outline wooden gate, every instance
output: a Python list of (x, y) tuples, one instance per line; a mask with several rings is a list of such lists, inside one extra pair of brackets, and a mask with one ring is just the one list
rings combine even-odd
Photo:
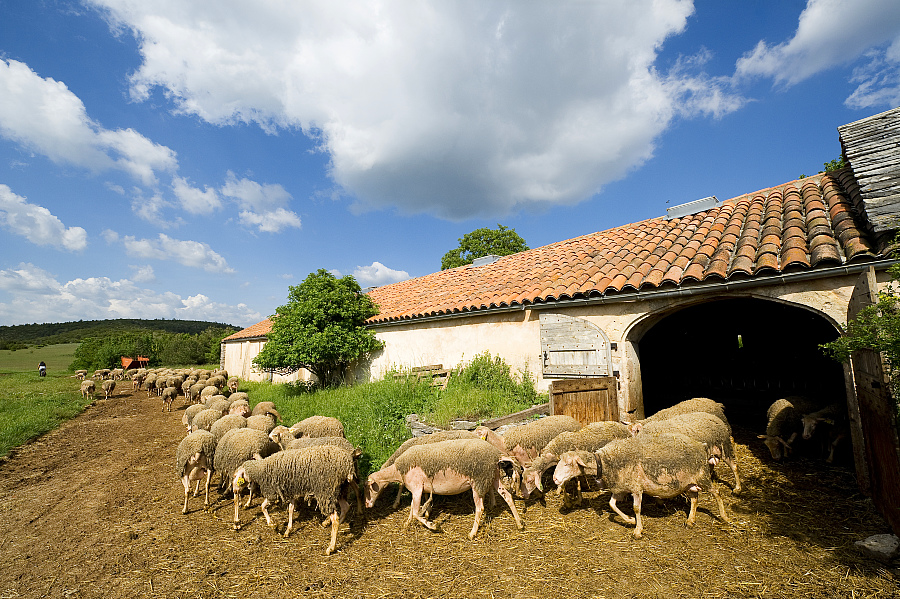
[(584, 376), (599, 377), (612, 375), (611, 345), (604, 331), (587, 320), (562, 314), (554, 314), (541, 312), (539, 317), (542, 355), (542, 373), (545, 378), (556, 377), (563, 378)]
[[(872, 498), (877, 508), (889, 523), (895, 534), (900, 534), (900, 445), (898, 441), (893, 401), (888, 381), (883, 371), (881, 353), (865, 349), (853, 352), (851, 359), (869, 476), (869, 484)], [(864, 308), (877, 302), (877, 287), (874, 268), (870, 267), (859, 277), (848, 307), (848, 322)]]
[(617, 379), (613, 377), (595, 377), (552, 381), (550, 388), (550, 414), (555, 415), (570, 415), (583, 425), (604, 420), (619, 420), (619, 415), (617, 399)]

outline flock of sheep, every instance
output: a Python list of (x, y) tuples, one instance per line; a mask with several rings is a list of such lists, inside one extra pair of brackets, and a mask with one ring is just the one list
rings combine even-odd
[[(357, 509), (370, 508), (390, 483), (400, 483), (393, 507), (398, 507), (404, 487), (413, 496), (405, 527), (415, 519), (431, 530), (437, 527), (429, 518), (433, 495), (451, 495), (472, 491), (476, 516), (468, 538), (474, 538), (483, 516), (485, 498), (493, 505), (497, 494), (505, 500), (519, 529), (524, 527), (512, 496), (528, 499), (532, 493), (544, 491), (546, 475), (553, 468), (552, 479), (569, 503), (581, 501), (581, 490), (597, 483), (611, 493), (609, 505), (626, 523), (634, 525), (634, 538), (642, 536), (641, 506), (643, 494), (666, 499), (686, 494), (690, 502), (687, 524), (694, 525), (699, 492), (710, 492), (717, 505), (720, 520), (730, 522), (715, 482), (715, 465), (723, 461), (733, 473), (733, 494), (742, 490), (730, 427), (721, 404), (706, 398), (689, 399), (634, 423), (603, 421), (584, 426), (569, 416), (547, 416), (507, 430), (503, 435), (483, 426), (471, 431), (441, 431), (406, 441), (361, 487), (356, 464), (361, 452), (345, 439), (343, 425), (333, 417), (313, 416), (288, 427), (277, 424), (282, 419), (272, 402), (260, 402), (251, 410), (247, 393), (237, 391), (238, 380), (223, 371), (175, 371), (160, 369), (134, 373), (133, 386), (163, 398), (163, 410), (171, 410), (172, 400), (181, 392), (189, 403), (181, 420), (188, 433), (176, 450), (175, 472), (185, 488), (182, 513), (187, 513), (192, 481), (196, 498), (203, 482), (206, 507), (213, 473), (219, 473), (219, 490), (234, 499), (234, 529), (240, 529), (240, 507), (248, 508), (255, 495), (262, 496), (261, 511), (269, 526), (274, 526), (268, 508), (276, 503), (287, 504), (288, 522), (283, 536), (291, 534), (295, 509), (300, 501), (314, 502), (332, 528), (326, 556), (336, 549), (338, 528), (350, 512), (349, 493), (355, 493)], [(827, 422), (833, 429), (840, 410), (831, 407), (812, 409), (796, 397), (776, 401), (769, 410), (769, 425), (763, 439), (777, 460), (800, 438), (811, 436), (817, 423)], [(631, 495), (634, 517), (624, 514), (617, 504)]]

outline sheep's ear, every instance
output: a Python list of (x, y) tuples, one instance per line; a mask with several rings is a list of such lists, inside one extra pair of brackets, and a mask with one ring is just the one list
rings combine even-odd
[(361, 448), (356, 447), (352, 453), (351, 458), (355, 459), (359, 458), (362, 454), (363, 453), (361, 449)]
[(767, 437), (767, 435), (761, 434), (756, 436), (758, 437), (756, 438), (761, 439), (766, 439)]
[(598, 469), (597, 462), (596, 458), (587, 461), (582, 459), (581, 456), (576, 456), (578, 463), (581, 465), (584, 475), (597, 476)]

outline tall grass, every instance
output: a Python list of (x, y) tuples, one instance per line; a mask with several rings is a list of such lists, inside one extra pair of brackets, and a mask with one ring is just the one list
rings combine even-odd
[(407, 377), (396, 378), (390, 375), (383, 380), (347, 387), (310, 391), (303, 385), (244, 382), (239, 389), (248, 392), (253, 405), (262, 401), (274, 401), (287, 426), (312, 415), (333, 416), (344, 424), (346, 437), (363, 451), (360, 466), (362, 476), (378, 468), (411, 434), (405, 419), (411, 413), (419, 414), (422, 420), (446, 429), (452, 420), (461, 419), (477, 421), (518, 411), (546, 400), (537, 394), (528, 375), (516, 377), (501, 359), (484, 354), (452, 376), (446, 390), (442, 391), (430, 385), (430, 381)]
[(84, 410), (93, 398), (83, 399), (78, 386), (67, 373), (54, 373), (53, 369), (46, 377), (39, 377), (35, 368), (34, 372), (8, 373), (0, 373), (0, 456), (5, 456), (14, 448), (58, 427), (60, 423), (72, 418)]

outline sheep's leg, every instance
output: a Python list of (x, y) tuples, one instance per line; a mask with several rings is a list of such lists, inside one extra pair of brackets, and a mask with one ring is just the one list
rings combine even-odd
[(696, 518), (696, 512), (698, 501), (699, 492), (696, 485), (692, 485), (686, 492), (690, 502), (689, 512), (686, 523), (687, 526), (693, 526)]
[(209, 505), (209, 492), (210, 482), (212, 474), (212, 468), (207, 467), (207, 473), (205, 485), (205, 500), (204, 505), (208, 507)]
[(420, 509), (419, 514), (426, 518), (426, 519), (430, 517), (430, 512), (432, 505), (434, 493), (430, 492), (428, 498), (425, 502)]
[(295, 506), (295, 502), (291, 500), (288, 504), (288, 523), (283, 536), (286, 538), (288, 537), (292, 529), (293, 525), (293, 518)]
[(188, 500), (190, 493), (190, 484), (189, 475), (182, 476), (182, 482), (185, 490), (184, 497), (184, 503), (183, 507), (182, 514), (188, 514)]
[(417, 520), (430, 530), (437, 530), (435, 524), (422, 516), (421, 513), (421, 502), (423, 491), (423, 487), (418, 486), (411, 490), (412, 496), (412, 502), (409, 516), (404, 526), (407, 527), (411, 522), (414, 517)]
[(401, 483), (399, 486), (397, 495), (392, 505), (393, 509), (397, 509), (399, 507), (402, 494), (404, 489), (404, 485)]
[(470, 540), (474, 539), (483, 516), (484, 508), (484, 498), (477, 494), (473, 487), (473, 497), (475, 505), (475, 515), (473, 527), (468, 536)]
[[(349, 502), (342, 498), (338, 498), (338, 502), (339, 524), (343, 523), (345, 519), (349, 512), (349, 508), (350, 506)], [(326, 517), (326, 519), (322, 521), (321, 525), (323, 528), (328, 526), (330, 523), (330, 519)]]
[(641, 538), (643, 529), (641, 513), (642, 498), (642, 494), (641, 490), (636, 492), (632, 493), (633, 501), (633, 506), (635, 514), (635, 520), (636, 526), (633, 535), (634, 538)]
[(340, 521), (340, 517), (337, 511), (334, 511), (329, 518), (331, 525), (331, 541), (329, 546), (326, 550), (326, 555), (329, 555), (335, 551), (336, 545), (338, 528)]
[(274, 524), (271, 518), (267, 508), (269, 504), (268, 499), (264, 499), (260, 506), (263, 514), (266, 519), (267, 525), (270, 527), (274, 527)]
[(248, 497), (246, 502), (244, 506), (245, 509), (250, 506), (253, 496), (253, 492), (255, 485), (256, 487), (255, 483), (251, 483), (248, 488)]
[(718, 510), (719, 511), (720, 519), (727, 523), (730, 523), (730, 521), (725, 510), (724, 504), (715, 486), (711, 484), (709, 491), (713, 496), (716, 501)]
[(361, 514), (363, 513), (363, 509), (362, 494), (360, 490), (359, 486), (355, 480), (350, 481), (350, 487), (354, 492), (356, 497), (357, 509), (357, 513)]
[(628, 524), (635, 524), (636, 520), (622, 512), (617, 505), (617, 501), (618, 501), (624, 498), (626, 494), (622, 493), (623, 494), (613, 494), (610, 499), (609, 504), (612, 509)]
[(735, 486), (732, 491), (733, 494), (738, 494), (741, 490), (741, 485), (740, 480), (738, 475), (738, 471), (736, 462), (733, 457), (731, 458), (725, 458), (724, 460), (729, 467), (732, 471), (735, 481)]
[(495, 491), (500, 494), (510, 508), (516, 523), (517, 529), (522, 530), (524, 526), (515, 505), (513, 497), (506, 488), (498, 484)]
[(194, 497), (197, 497), (199, 493), (199, 489), (200, 479), (198, 478), (199, 479), (195, 479), (195, 488), (193, 494)]
[(240, 527), (240, 521), (239, 514), (240, 504), (239, 493), (233, 493), (234, 509), (234, 515), (233, 528), (237, 531)]

